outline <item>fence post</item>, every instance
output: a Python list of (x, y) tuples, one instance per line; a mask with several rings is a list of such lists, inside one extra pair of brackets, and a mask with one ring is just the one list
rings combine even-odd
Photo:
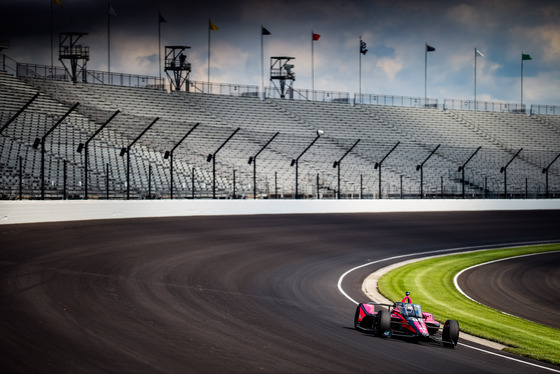
[(192, 168), (191, 179), (192, 186), (191, 191), (192, 198), (194, 201), (195, 195), (195, 169), (194, 167)]
[(67, 196), (67, 160), (64, 160), (63, 163), (63, 200), (66, 200)]
[(109, 200), (109, 163), (107, 163), (106, 166), (106, 199)]
[(148, 199), (151, 199), (152, 197), (151, 189), (151, 185), (152, 167), (150, 163), (149, 167), (148, 184)]
[(363, 174), (360, 174), (360, 200), (363, 199)]
[(19, 200), (21, 200), (23, 199), (22, 194), (23, 190), (22, 186), (23, 174), (23, 157), (21, 156), (19, 156)]

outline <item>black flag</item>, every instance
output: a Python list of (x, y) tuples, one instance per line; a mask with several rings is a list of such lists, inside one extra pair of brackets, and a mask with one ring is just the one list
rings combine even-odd
[(366, 47), (366, 43), (362, 40), (360, 40), (360, 53), (364, 54), (365, 56), (368, 50)]

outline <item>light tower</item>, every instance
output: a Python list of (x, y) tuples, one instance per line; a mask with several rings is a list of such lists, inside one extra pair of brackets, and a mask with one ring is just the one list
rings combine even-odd
[(189, 92), (189, 75), (191, 71), (191, 65), (187, 60), (187, 55), (185, 54), (185, 50), (190, 48), (190, 46), (165, 46), (165, 71), (170, 80), (171, 90), (181, 91), (184, 84), (185, 88), (185, 91)]
[[(295, 74), (292, 69), (294, 68), (294, 64), (289, 64), (289, 61), (295, 59), (294, 57), (282, 57), (271, 57), (270, 72), (270, 79), (274, 85), (275, 89), (279, 92), (281, 98), (285, 98), (286, 93), (287, 91), (289, 99), (293, 99), (293, 83), (295, 80)], [(277, 86), (276, 81), (279, 81)]]
[[(73, 82), (76, 83), (80, 74), (83, 82), (87, 82), (87, 62), (89, 59), (89, 47), (77, 44), (81, 37), (89, 34), (85, 32), (63, 32), (59, 34), (59, 59), (67, 71), (70, 75)], [(65, 64), (64, 60), (69, 60), (70, 68)]]

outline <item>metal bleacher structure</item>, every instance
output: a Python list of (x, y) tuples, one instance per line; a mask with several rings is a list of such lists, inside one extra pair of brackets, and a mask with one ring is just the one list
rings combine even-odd
[[(38, 92), (38, 97), (0, 133), (0, 195), (2, 199), (37, 199), (41, 197), (41, 150), (33, 147), (36, 138), (42, 138), (75, 103), (80, 103), (49, 135), (45, 142), (45, 199), (105, 199), (124, 199), (128, 186), (131, 199), (170, 198), (170, 160), (163, 157), (186, 133), (199, 124), (174, 153), (174, 198), (295, 198), (295, 169), (290, 163), (317, 138), (317, 129), (325, 132), (299, 161), (299, 198), (379, 198), (379, 170), (374, 167), (398, 142), (398, 146), (382, 163), (381, 198), (461, 198), (463, 186), (458, 168), (481, 146), (465, 168), (465, 198), (545, 198), (545, 175), (542, 170), (549, 165), (549, 197), (560, 196), (560, 162), (553, 163), (560, 150), (560, 109), (547, 106), (543, 114), (504, 110), (508, 105), (499, 105), (499, 110), (466, 110), (449, 100), (441, 106), (424, 104), (424, 100), (410, 98), (407, 105), (379, 103), (379, 95), (373, 104), (360, 97), (351, 101), (321, 92), (319, 101), (297, 98), (277, 99), (270, 89), (263, 100), (256, 86), (219, 85), (221, 94), (212, 93), (212, 84), (199, 91), (197, 82), (190, 82), (190, 91), (169, 91), (158, 85), (139, 84), (128, 75), (128, 84), (113, 74), (109, 83), (102, 79), (73, 82), (63, 73), (39, 74), (36, 66), (19, 63), (14, 72), (0, 70), (0, 128), (5, 124)], [(80, 143), (84, 144), (117, 109), (119, 114), (89, 143), (88, 196), (84, 195), (85, 166), (84, 153), (76, 152)], [(120, 153), (157, 118), (156, 122), (130, 149), (130, 182), (127, 186), (126, 158)], [(253, 166), (248, 163), (278, 131), (278, 135), (259, 155), (257, 161), (257, 196), (253, 195)], [(417, 168), (439, 144), (438, 149), (424, 165), (422, 196), (420, 192), (420, 173)], [(332, 165), (344, 156), (340, 166), (341, 182), (338, 190), (338, 169)], [(215, 156), (215, 177), (208, 154)], [(349, 148), (359, 139), (357, 146), (345, 156)], [(507, 182), (501, 169), (507, 165)], [(238, 132), (224, 143), (239, 128)]]

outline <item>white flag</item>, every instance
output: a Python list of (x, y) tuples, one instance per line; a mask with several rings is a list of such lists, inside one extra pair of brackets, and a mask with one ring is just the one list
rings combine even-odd
[(477, 55), (481, 57), (485, 57), (484, 54), (477, 49), (475, 49)]

